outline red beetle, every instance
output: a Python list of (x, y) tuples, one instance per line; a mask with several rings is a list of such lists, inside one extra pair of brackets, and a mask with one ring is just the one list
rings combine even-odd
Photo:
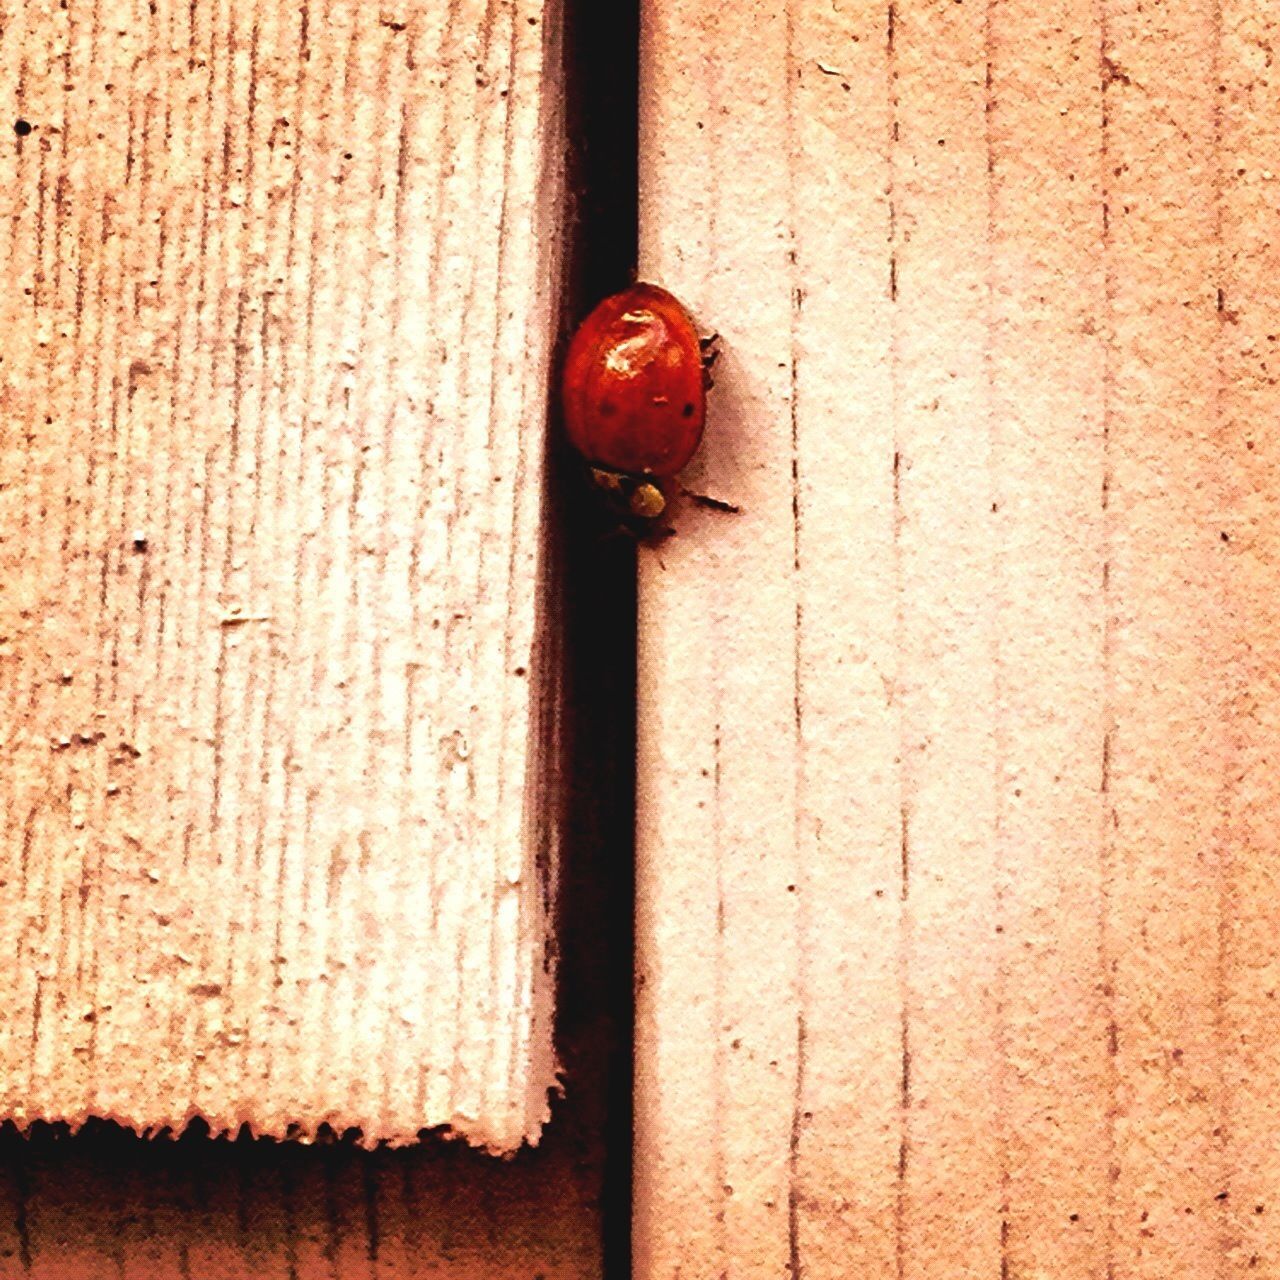
[(637, 283), (601, 302), (582, 323), (570, 341), (563, 374), (564, 423), (569, 440), (591, 466), (593, 479), (630, 515), (646, 520), (659, 516), (667, 506), (662, 483), (680, 471), (697, 451), (705, 424), (707, 371), (714, 354), (711, 340), (701, 341), (686, 311), (670, 292), (649, 283)]

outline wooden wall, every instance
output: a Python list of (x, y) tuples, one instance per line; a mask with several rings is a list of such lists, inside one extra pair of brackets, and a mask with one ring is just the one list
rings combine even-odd
[(722, 341), (707, 444), (689, 483), (744, 510), (680, 512), (680, 535), (641, 561), (636, 1256), (637, 1276), (1138, 1278), (1280, 1275), (1276, 898), (1277, 436), (1276, 42), (1280, 12), (1235, 0), (705, 4), (652, 0), (642, 23), (641, 271), (679, 291)]
[[(641, 32), (640, 271), (676, 289), (723, 342), (706, 446), (687, 483), (743, 509), (677, 508), (677, 536), (640, 553), (634, 1275), (650, 1280), (692, 1276), (1097, 1278), (1280, 1276), (1276, 852), (1276, 291), (1277, 13), (1242, 0), (906, 0), (721, 4), (644, 0)], [(615, 766), (630, 732), (626, 556), (568, 537), (568, 657), (577, 814), (566, 856), (560, 1037), (570, 1090), (540, 1149), (507, 1163), (436, 1143), (397, 1152), (201, 1140), (149, 1144), (101, 1125), (78, 1137), (0, 1135), (0, 1276), (591, 1276), (625, 1274), (627, 1163), (628, 782)], [(480, 164), (519, 67), (491, 37), (537, 15), (515, 4), (266, 10), (225, 0), (212, 6), (8, 7), (0, 47), (16, 121), (4, 229), (11, 260), (4, 381), (12, 400), (15, 350), (67, 397), (77, 385), (36, 305), (75, 303), (58, 195), (99, 155), (141, 183), (147, 151), (131, 144), (166, 97), (225, 126), (170, 145), (230, 174), (252, 155), (266, 192), (283, 154), (273, 124), (248, 139), (233, 127), (231, 91), (280, 21), (328, 70), (306, 90), (335, 172), (360, 178), (332, 199), (298, 186), (322, 274), (342, 293), (341, 253), (357, 251), (361, 286), (396, 291), (400, 273), (352, 238), (355, 189), (380, 209), (379, 176), (398, 172), (396, 103), (457, 101), (449, 159), (427, 148), (459, 220), (443, 236), (442, 261), (461, 279), (476, 249), (464, 216), (507, 189)], [(201, 207), (192, 194), (153, 225), (134, 219), (140, 259), (103, 243), (102, 297), (145, 315), (156, 229)], [(97, 70), (83, 156), (49, 147), (67, 52)], [(36, 382), (3, 439), (40, 465), (22, 475), (53, 500), (76, 451), (31, 450)], [(30, 519), (5, 555), (57, 577), (60, 539)], [(401, 45), (466, 10), (445, 62), (402, 61)], [(580, 302), (620, 282), (619, 256), (565, 264)], [(217, 270), (266, 274), (278, 243), (239, 237)], [(268, 370), (231, 309), (219, 322), (229, 366)], [(152, 404), (155, 374), (125, 362), (116, 397)], [(138, 202), (95, 213), (99, 237), (140, 212)], [(251, 109), (303, 85), (277, 68)], [(95, 471), (110, 508), (134, 470)], [(236, 211), (254, 184), (228, 175), (218, 199)], [(376, 408), (386, 367), (368, 367), (363, 395)], [(519, 370), (522, 352), (497, 343), (494, 369)], [(77, 349), (99, 353), (111, 334), (93, 329)], [(78, 37), (32, 42), (40, 23)], [(163, 456), (135, 438), (123, 460)]]

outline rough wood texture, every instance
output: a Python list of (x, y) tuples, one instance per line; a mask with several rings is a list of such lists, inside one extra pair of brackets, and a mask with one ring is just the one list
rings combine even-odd
[(1273, 1026), (1280, 910), (1276, 866), (1277, 515), (1275, 182), (1277, 13), (1235, 0), (1167, 5), (890, 0), (890, 6), (652, 3), (642, 33), (641, 273), (679, 291), (723, 341), (706, 447), (690, 486), (743, 505), (741, 516), (682, 509), (678, 535), (641, 561), (636, 1277), (1059, 1277), (1280, 1276), (1280, 1055)]
[(554, 1076), (548, 910), (555, 853), (542, 762), (554, 761), (555, 652), (543, 631), (542, 468), (561, 212), (562, 133), (558, 7), (549, 0), (459, 0), (451, 4), (98, 3), (6, 4), (0, 17), (0, 95), (9, 113), (0, 170), (4, 348), (0, 377), (0, 890), (0, 1111), (21, 1121), (106, 1115), (141, 1128), (180, 1127), (193, 1115), (270, 1134), (360, 1126), (365, 1141), (409, 1141), (425, 1126), (445, 1126), (498, 1150), (538, 1138)]

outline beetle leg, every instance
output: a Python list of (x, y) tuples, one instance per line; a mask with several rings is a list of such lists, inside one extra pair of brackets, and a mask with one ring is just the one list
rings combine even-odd
[(666, 566), (662, 556), (662, 548), (667, 541), (676, 535), (676, 529), (670, 526), (664, 526), (649, 531), (640, 541), (652, 552), (660, 570), (665, 572)]
[(714, 384), (711, 371), (720, 353), (720, 336), (718, 332), (699, 339), (705, 388), (710, 389)]

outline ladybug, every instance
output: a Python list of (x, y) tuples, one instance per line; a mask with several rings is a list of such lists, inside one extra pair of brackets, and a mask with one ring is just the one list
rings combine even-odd
[(650, 283), (636, 283), (599, 303), (572, 336), (565, 361), (562, 393), (565, 431), (570, 442), (588, 463), (592, 479), (623, 515), (647, 525), (663, 513), (668, 502), (664, 487), (695, 455), (704, 430), (709, 369), (715, 355), (714, 338), (701, 340), (686, 310), (670, 292)]

